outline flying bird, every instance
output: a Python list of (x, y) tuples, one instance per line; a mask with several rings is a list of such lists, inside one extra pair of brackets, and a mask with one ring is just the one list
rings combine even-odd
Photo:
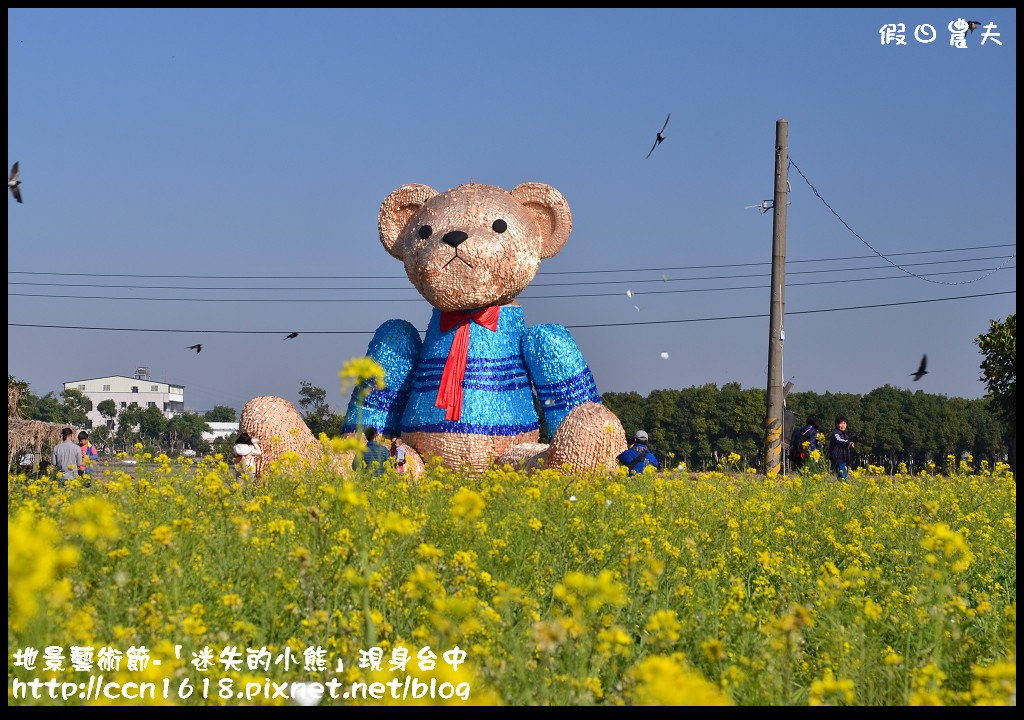
[(19, 162), (16, 161), (13, 165), (11, 169), (8, 184), (8, 186), (17, 202), (19, 203), (23, 203), (19, 187), (21, 183), (19, 175)]
[(190, 346), (189, 346), (185, 349), (194, 350), (195, 350), (196, 354), (200, 353), (202, 349), (202, 344), (200, 343), (201, 344), (197, 344)]
[(982, 25), (981, 21), (967, 20), (969, 31), (973, 33), (974, 29)]
[(670, 113), (669, 113), (663, 126), (663, 127), (657, 134), (655, 142), (645, 159), (650, 157), (656, 147), (665, 140), (664, 132), (666, 128), (670, 118)]
[(923, 354), (918, 370), (914, 373), (911, 374), (915, 382), (917, 381), (927, 373), (926, 367), (927, 363), (927, 356)]
[(293, 339), (297, 337), (299, 334), (298, 332), (291, 332), (284, 338), (285, 340), (289, 339)]

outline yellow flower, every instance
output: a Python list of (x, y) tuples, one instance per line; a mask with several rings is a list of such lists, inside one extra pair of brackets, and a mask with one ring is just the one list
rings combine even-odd
[(343, 394), (351, 386), (363, 386), (366, 390), (386, 388), (385, 371), (376, 361), (369, 357), (351, 358), (345, 363), (340, 371), (339, 376), (342, 380), (342, 390)]
[(171, 544), (173, 533), (170, 527), (166, 525), (160, 525), (153, 530), (151, 534), (151, 539), (156, 543), (164, 547), (169, 547)]
[(878, 604), (874, 602), (871, 598), (866, 598), (863, 608), (864, 615), (868, 620), (873, 621), (878, 620), (883, 615), (882, 607)]
[(14, 518), (8, 518), (8, 573), (9, 627), (15, 630), (21, 629), (40, 610), (39, 595), (53, 587), (53, 581), (62, 567), (73, 565), (77, 560), (77, 551), (69, 547), (58, 548), (56, 544), (59, 536), (56, 525), (46, 517), (37, 521), (27, 510), (20, 510)]
[(836, 678), (831, 668), (825, 667), (822, 679), (811, 682), (808, 705), (815, 705), (851, 704), (855, 701), (854, 684), (852, 680), (843, 678)]
[(679, 640), (680, 634), (682, 627), (674, 610), (659, 610), (651, 615), (645, 627), (647, 631), (652, 633), (656, 643), (667, 645), (673, 644)]
[(661, 655), (653, 655), (648, 657), (627, 673), (627, 689), (626, 693), (630, 703), (634, 705), (681, 705), (722, 706), (731, 704), (726, 696), (714, 685), (706, 680), (696, 671), (688, 668), (679, 658)]
[(485, 504), (483, 497), (477, 492), (463, 486), (455, 495), (450, 502), (450, 513), (453, 520), (458, 523), (467, 524), (471, 523), (477, 519), (484, 510)]
[(393, 532), (398, 535), (410, 535), (417, 531), (417, 526), (411, 519), (403, 517), (402, 515), (394, 511), (389, 511), (383, 519), (379, 523), (380, 530), (383, 532)]
[(726, 654), (722, 642), (716, 638), (710, 638), (702, 642), (700, 646), (706, 657), (712, 661), (718, 661), (726, 658)]

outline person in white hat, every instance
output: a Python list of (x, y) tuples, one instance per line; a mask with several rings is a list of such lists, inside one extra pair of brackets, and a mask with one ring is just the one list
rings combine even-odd
[(634, 436), (634, 442), (629, 448), (617, 456), (618, 462), (628, 468), (630, 476), (643, 472), (650, 465), (656, 469), (660, 466), (657, 459), (648, 446), (648, 433), (643, 430), (637, 430)]

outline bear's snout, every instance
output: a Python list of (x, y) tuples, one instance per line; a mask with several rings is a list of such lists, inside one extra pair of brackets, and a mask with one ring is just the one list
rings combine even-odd
[(442, 241), (453, 248), (457, 248), (461, 243), (465, 241), (468, 237), (467, 233), (460, 231), (450, 231), (443, 236)]

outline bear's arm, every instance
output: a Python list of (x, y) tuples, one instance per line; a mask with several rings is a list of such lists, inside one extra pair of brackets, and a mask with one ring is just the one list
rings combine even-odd
[(571, 410), (586, 402), (602, 403), (593, 376), (572, 336), (564, 326), (553, 324), (543, 324), (527, 328), (522, 340), (522, 350), (527, 369), (538, 397), (549, 433), (552, 438), (558, 427)]
[(358, 427), (373, 427), (387, 436), (397, 436), (400, 431), (402, 415), (409, 397), (422, 343), (419, 333), (411, 323), (403, 320), (392, 319), (385, 322), (378, 328), (368, 346), (366, 356), (371, 358), (384, 368), (386, 387), (380, 390), (374, 388), (366, 395), (366, 385), (355, 388), (349, 403), (343, 433), (355, 432)]

